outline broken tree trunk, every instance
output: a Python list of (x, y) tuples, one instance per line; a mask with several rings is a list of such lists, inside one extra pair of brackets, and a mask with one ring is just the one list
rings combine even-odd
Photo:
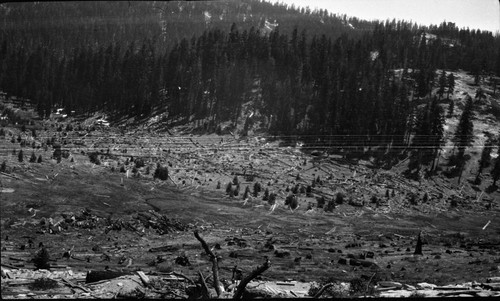
[(268, 259), (266, 259), (266, 261), (262, 266), (258, 267), (251, 273), (240, 282), (233, 297), (233, 299), (241, 299), (242, 296), (248, 283), (255, 278), (264, 272), (270, 267), (270, 263)]
[(208, 245), (203, 238), (199, 235), (198, 231), (194, 231), (194, 235), (200, 242), (207, 255), (209, 255), (210, 259), (212, 263), (212, 269), (214, 280), (214, 287), (217, 293), (218, 297), (222, 294), (221, 285), (219, 280), (218, 263), (217, 258), (213, 252), (210, 249)]

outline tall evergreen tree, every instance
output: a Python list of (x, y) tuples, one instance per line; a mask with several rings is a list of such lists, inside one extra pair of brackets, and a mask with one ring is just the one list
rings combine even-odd
[(445, 91), (445, 89), (447, 85), (447, 80), (446, 73), (443, 69), (442, 72), (439, 78), (438, 83), (439, 87), (437, 93), (439, 95), (439, 99), (441, 99)]
[(478, 172), (476, 178), (476, 182), (478, 182), (481, 174), (484, 168), (485, 168), (489, 165), (490, 161), (490, 155), (493, 148), (493, 141), (489, 138), (488, 138), (485, 144), (481, 153), (481, 156), (478, 162)]
[(465, 150), (473, 141), (473, 124), (472, 120), (474, 116), (473, 107), (473, 102), (472, 98), (468, 95), (466, 103), (455, 132), (453, 139), (455, 146), (458, 150), (455, 160), (459, 169), (459, 178), (458, 180), (459, 184), (465, 165), (465, 159), (464, 161)]
[(473, 102), (472, 98), (468, 95), (465, 106), (460, 118), (453, 138), (453, 142), (455, 142), (455, 146), (458, 150), (458, 159), (462, 161), (465, 151), (466, 147), (470, 146), (473, 140), (473, 123), (472, 121), (474, 117), (473, 106)]
[(455, 77), (453, 73), (450, 73), (447, 78), (447, 99), (449, 99), (450, 92), (451, 93), (453, 93), (455, 86)]

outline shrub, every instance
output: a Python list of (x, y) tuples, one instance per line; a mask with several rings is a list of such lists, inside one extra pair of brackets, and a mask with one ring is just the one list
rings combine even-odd
[(59, 145), (54, 145), (53, 148), (54, 146), (53, 158), (59, 160), (61, 159), (62, 155), (61, 146)]
[(259, 196), (258, 195), (261, 191), (261, 187), (260, 183), (256, 182), (255, 183), (253, 189), (254, 198), (255, 197)]
[(216, 189), (220, 189), (221, 188), (221, 184), (219, 180), (216, 187)]
[(416, 198), (417, 197), (413, 194), (411, 194), (409, 200), (410, 204), (415, 205), (417, 205), (418, 204)]
[(138, 169), (145, 166), (144, 160), (140, 158), (139, 158), (135, 160), (135, 167)]
[(91, 152), (93, 153), (89, 153), (88, 155), (91, 163), (93, 163), (97, 165), (100, 165), (101, 163), (99, 159), (99, 155), (98, 152)]
[(348, 296), (348, 292), (341, 282), (336, 279), (332, 278), (328, 278), (323, 280), (316, 284), (311, 285), (310, 290), (309, 288), (308, 295), (311, 296), (315, 296), (323, 286), (329, 283), (333, 283), (333, 285), (325, 289), (326, 290), (322, 293), (321, 297), (334, 298), (347, 298)]
[(345, 196), (340, 192), (339, 191), (336, 195), (335, 203), (336, 202), (338, 204), (343, 204), (345, 200)]
[(276, 195), (275, 193), (271, 193), (268, 198), (268, 204), (270, 205), (274, 205), (276, 202)]
[(6, 165), (6, 161), (3, 161), (1, 165), (0, 166), (0, 172), (6, 172), (7, 167)]
[(164, 166), (161, 166), (160, 163), (157, 163), (157, 167), (155, 171), (154, 176), (155, 180), (157, 178), (164, 181), (168, 179), (168, 168)]
[(267, 187), (264, 192), (263, 200), (266, 201), (270, 200), (269, 199), (269, 191)]
[(333, 212), (333, 211), (336, 207), (336, 203), (334, 199), (330, 199), (324, 208), (325, 212)]
[(29, 288), (32, 290), (43, 290), (43, 291), (56, 288), (58, 287), (58, 282), (55, 280), (49, 278), (43, 277), (42, 278), (38, 278), (34, 280), (34, 282), (29, 285)]
[(18, 154), (18, 160), (19, 162), (23, 162), (23, 157), (24, 157), (22, 149), (21, 149), (19, 153)]
[(306, 194), (307, 196), (311, 196), (312, 192), (312, 187), (308, 185), (306, 189)]
[(123, 173), (127, 172), (126, 171), (125, 167), (122, 165), (120, 168), (120, 172)]
[(233, 179), (233, 183), (234, 185), (238, 185), (239, 183), (238, 177), (235, 175), (235, 177)]
[(39, 251), (38, 251), (32, 261), (37, 269), (49, 269), (50, 267), (49, 261), (50, 259), (50, 255), (48, 251), (44, 248), (43, 248)]
[(238, 196), (239, 194), (240, 189), (240, 185), (238, 183), (233, 191), (233, 196)]
[(423, 197), (423, 200), (422, 200), (424, 203), (428, 201), (429, 199), (428, 193), (426, 192)]
[(226, 194), (230, 195), (231, 194), (232, 196), (232, 184), (230, 181), (226, 186)]
[(326, 198), (325, 200), (324, 196), (320, 196), (322, 197), (317, 197), (316, 199), (317, 203), (317, 207), (320, 208), (324, 208), (326, 202)]

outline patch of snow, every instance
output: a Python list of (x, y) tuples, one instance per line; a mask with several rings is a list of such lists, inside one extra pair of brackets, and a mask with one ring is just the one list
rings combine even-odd
[(379, 54), (379, 51), (373, 51), (371, 52), (370, 53), (370, 59), (373, 61), (378, 58)]
[(206, 23), (210, 22), (212, 16), (211, 15), (208, 11), (206, 11), (203, 13), (204, 17)]

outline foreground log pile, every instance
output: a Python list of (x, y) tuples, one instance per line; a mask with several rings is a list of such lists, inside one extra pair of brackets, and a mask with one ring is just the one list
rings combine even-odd
[[(128, 275), (120, 276), (89, 283), (85, 281), (85, 273), (76, 273), (69, 269), (63, 271), (41, 270), (35, 271), (23, 269), (10, 269), (2, 267), (2, 298), (9, 299), (23, 299), (28, 298), (41, 299), (52, 298), (56, 299), (63, 298), (96, 298), (100, 299), (117, 298), (188, 298), (199, 288), (194, 280), (175, 275), (175, 272), (170, 274), (146, 273), (140, 271), (132, 272)], [(473, 282), (452, 285), (440, 286), (428, 283), (419, 283), (415, 286), (393, 281), (380, 281), (374, 285), (375, 296), (393, 298), (417, 297), (500, 297), (500, 277), (491, 277), (485, 283)], [(317, 283), (303, 283), (295, 281), (284, 282), (259, 280), (246, 283), (246, 297), (270, 297), (300, 298), (313, 296), (311, 288), (318, 285)], [(237, 298), (235, 294), (238, 288), (238, 283), (243, 283), (237, 281), (222, 288), (219, 298)], [(334, 287), (333, 291), (340, 296), (347, 296), (352, 284), (339, 281)], [(51, 279), (56, 282), (49, 287), (44, 287), (42, 280)], [(209, 289), (213, 295), (217, 294), (214, 289)]]

